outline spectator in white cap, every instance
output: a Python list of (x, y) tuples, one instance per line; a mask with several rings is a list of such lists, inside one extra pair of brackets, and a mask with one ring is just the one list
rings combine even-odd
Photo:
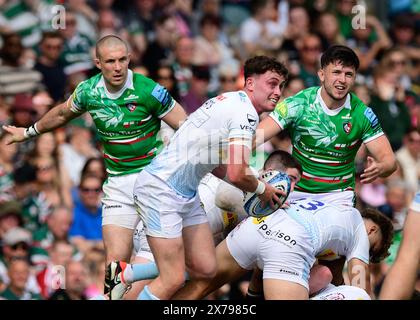
[[(3, 238), (2, 255), (0, 255), (0, 282), (7, 285), (10, 283), (9, 273), (9, 269), (11, 261), (15, 259), (23, 259), (29, 261), (29, 252), (31, 245), (32, 241), (32, 237), (31, 233), (23, 228), (19, 227), (16, 227), (9, 230), (4, 234)], [(26, 284), (26, 288), (27, 290), (35, 293), (39, 293), (39, 288), (35, 276), (31, 273)]]

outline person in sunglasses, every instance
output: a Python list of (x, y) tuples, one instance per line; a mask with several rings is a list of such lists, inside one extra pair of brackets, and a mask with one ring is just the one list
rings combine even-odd
[[(29, 254), (32, 243), (32, 236), (30, 232), (23, 228), (19, 227), (14, 227), (6, 232), (3, 236), (2, 241), (2, 245), (0, 257), (0, 281), (3, 285), (3, 288), (0, 284), (0, 291), (10, 284), (11, 280), (10, 275), (10, 267), (13, 260), (18, 259), (29, 261)], [(39, 289), (34, 274), (30, 273), (26, 281), (24, 288), (25, 291), (35, 293), (39, 293)]]
[(69, 231), (69, 235), (72, 240), (81, 251), (84, 251), (97, 243), (102, 241), (102, 230), (101, 232), (102, 214), (101, 200), (102, 192), (102, 182), (100, 178), (94, 175), (87, 174), (81, 178), (78, 190), (79, 195), (79, 199), (75, 201), (75, 205), (73, 211), (73, 222)]

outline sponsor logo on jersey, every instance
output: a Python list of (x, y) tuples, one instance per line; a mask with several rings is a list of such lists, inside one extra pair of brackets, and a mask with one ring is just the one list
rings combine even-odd
[(318, 255), (317, 256), (316, 258), (318, 259), (325, 260), (335, 260), (339, 258), (339, 257), (335, 252), (330, 249), (326, 249)]
[(352, 124), (350, 122), (347, 122), (343, 123), (343, 128), (346, 134), (349, 134), (352, 128)]
[(123, 100), (125, 100), (138, 99), (138, 96), (134, 95), (135, 94), (130, 94), (129, 96), (124, 98)]
[(372, 128), (375, 128), (379, 123), (379, 122), (376, 116), (372, 110), (372, 109), (368, 107), (365, 111), (364, 114), (369, 121), (371, 125)]
[(288, 246), (290, 244), (294, 246), (298, 243), (293, 238), (284, 232), (280, 230), (274, 230), (270, 229), (268, 225), (266, 223), (262, 223), (258, 229), (260, 231), (264, 238), (270, 239), (284, 243)]
[(169, 102), (170, 98), (170, 96), (166, 89), (162, 86), (158, 84), (157, 84), (153, 90), (151, 94), (154, 97), (164, 106)]
[(230, 230), (236, 225), (238, 220), (238, 216), (236, 213), (227, 211), (222, 211), (223, 213), (223, 221), (225, 229)]
[(327, 294), (324, 298), (323, 296), (323, 300), (346, 300), (346, 298), (342, 293), (338, 292), (334, 292), (334, 293)]
[(286, 103), (284, 102), (286, 101), (282, 101), (281, 103), (277, 105), (277, 108), (276, 108), (279, 113), (283, 118), (287, 117), (288, 112), (288, 108)]
[(126, 104), (127, 109), (131, 112), (133, 112), (136, 108), (137, 107), (135, 103), (130, 103)]
[(103, 208), (105, 209), (111, 209), (122, 208), (122, 205), (108, 205)]
[(263, 223), (268, 217), (269, 216), (265, 216), (263, 217), (252, 217), (252, 222), (257, 225)]
[(243, 130), (249, 131), (253, 133), (255, 132), (253, 131), (255, 131), (253, 127), (246, 125), (240, 125), (240, 128)]
[(214, 99), (209, 99), (211, 100), (207, 100), (203, 105), (203, 106), (205, 109), (209, 109), (216, 103)]
[(239, 94), (241, 102), (245, 102), (246, 101), (246, 97), (247, 97), (245, 93), (241, 92), (239, 92)]
[(290, 274), (296, 276), (300, 276), (300, 274), (294, 271), (289, 270), (282, 268), (280, 268), (279, 271), (281, 273), (285, 273)]
[(255, 126), (255, 125), (257, 121), (257, 120), (253, 115), (249, 114), (247, 114), (247, 118), (249, 123), (251, 126)]

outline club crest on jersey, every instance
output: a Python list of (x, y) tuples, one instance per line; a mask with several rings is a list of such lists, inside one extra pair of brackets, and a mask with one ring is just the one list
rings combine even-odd
[(350, 122), (347, 122), (343, 123), (343, 128), (346, 134), (349, 134), (352, 128), (352, 126)]
[(126, 104), (127, 109), (131, 112), (133, 112), (136, 108), (137, 107), (135, 103), (130, 103)]
[(247, 114), (247, 118), (250, 125), (253, 126), (255, 125), (257, 121), (254, 116), (253, 116), (249, 114)]

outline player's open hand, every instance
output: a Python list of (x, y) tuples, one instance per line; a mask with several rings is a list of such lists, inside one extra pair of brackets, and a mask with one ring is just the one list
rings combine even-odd
[(364, 184), (370, 183), (374, 181), (381, 173), (381, 167), (379, 163), (372, 157), (368, 156), (367, 159), (367, 166), (361, 175), (361, 182)]
[(21, 127), (17, 127), (10, 125), (3, 125), (2, 127), (9, 135), (6, 137), (5, 142), (8, 145), (13, 143), (25, 141), (28, 138), (25, 136), (25, 132), (26, 128)]

